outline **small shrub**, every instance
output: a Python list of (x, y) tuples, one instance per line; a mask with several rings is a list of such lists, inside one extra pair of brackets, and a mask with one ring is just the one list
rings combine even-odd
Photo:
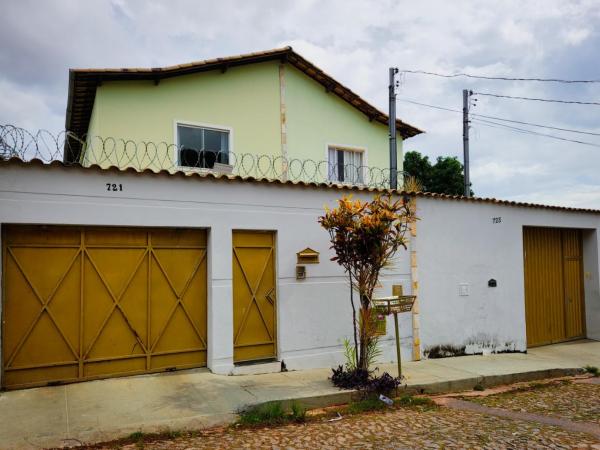
[[(366, 351), (367, 367), (371, 367), (375, 365), (382, 353), (383, 353), (381, 349), (378, 345), (379, 341), (379, 336), (372, 336), (367, 345)], [(373, 328), (369, 330), (369, 334), (373, 333), (376, 327), (376, 323), (374, 322), (370, 324), (369, 328)]]
[(174, 439), (182, 437), (183, 435), (182, 431), (178, 430), (168, 430), (166, 434), (170, 439)]
[(583, 368), (587, 374), (588, 373), (589, 373), (596, 377), (600, 376), (600, 370), (598, 367), (589, 365), (587, 365)]
[[(347, 371), (351, 372), (357, 370), (356, 364), (357, 360), (356, 349), (349, 339), (345, 338), (343, 342), (344, 348), (344, 355), (346, 360), (345, 367)], [(382, 350), (378, 347), (379, 339), (377, 336), (372, 336), (367, 345), (366, 351), (367, 367), (370, 367), (374, 365), (382, 354)], [(372, 324), (373, 329), (377, 325)]]
[(434, 407), (437, 405), (431, 399), (422, 397), (414, 397), (410, 395), (405, 395), (395, 400), (395, 403), (400, 406), (408, 407), (421, 406)]
[(478, 391), (483, 391), (485, 390), (485, 386), (484, 388), (483, 384), (479, 383), (477, 384), (473, 387), (473, 390)]
[(270, 402), (250, 408), (240, 413), (239, 423), (243, 425), (257, 425), (266, 424), (270, 425), (277, 424), (282, 424), (285, 420), (285, 413), (281, 402)]
[(347, 412), (351, 414), (357, 414), (369, 411), (381, 410), (386, 408), (386, 404), (377, 398), (378, 397), (370, 396), (363, 399), (350, 403), (347, 408)]
[(286, 412), (281, 402), (271, 402), (253, 407), (240, 412), (240, 418), (238, 424), (247, 426), (268, 425), (279, 425), (290, 422), (304, 422), (306, 419), (306, 409), (297, 402), (292, 402), (290, 406), (290, 412)]
[(349, 370), (345, 367), (340, 365), (337, 369), (332, 369), (331, 382), (337, 387), (344, 389), (354, 389), (363, 390), (367, 395), (380, 394), (388, 394), (395, 390), (401, 383), (400, 378), (395, 378), (386, 372), (379, 377), (371, 375), (368, 371), (360, 369)]
[(131, 433), (127, 438), (133, 441), (139, 441), (143, 439), (144, 437), (144, 433), (142, 431), (138, 431)]
[(345, 367), (348, 371), (352, 371), (356, 370), (356, 361), (357, 363), (356, 349), (349, 339), (345, 338), (343, 342), (344, 348), (344, 354), (346, 361)]
[(295, 401), (293, 402), (292, 402), (290, 406), (291, 412), (291, 419), (296, 422), (304, 422), (306, 419), (306, 410), (302, 405)]
[(377, 394), (382, 394), (386, 395), (397, 389), (401, 382), (399, 378), (393, 378), (389, 373), (385, 372), (381, 376), (377, 377), (371, 377), (365, 387), (365, 390), (370, 393)]
[(359, 389), (365, 387), (369, 380), (369, 371), (361, 369), (347, 370), (344, 366), (340, 365), (337, 369), (332, 369), (331, 382), (337, 387), (345, 389)]

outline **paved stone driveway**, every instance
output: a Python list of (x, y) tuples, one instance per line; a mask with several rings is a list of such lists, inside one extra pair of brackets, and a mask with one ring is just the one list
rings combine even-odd
[[(174, 439), (144, 443), (143, 449), (216, 449), (220, 448), (279, 449), (354, 449), (475, 448), (494, 449), (503, 448), (520, 449), (527, 448), (536, 449), (557, 448), (600, 449), (600, 437), (566, 429), (560, 426), (546, 425), (516, 418), (499, 417), (483, 413), (443, 407), (394, 408), (387, 411), (345, 417), (338, 421), (330, 422), (328, 418), (302, 425), (289, 425), (275, 428), (223, 430), (186, 435)], [(540, 413), (564, 414), (573, 419), (588, 421), (600, 402), (599, 386), (568, 383), (522, 392), (496, 395), (482, 400), (477, 398), (476, 403), (489, 403), (495, 407), (504, 407)], [(131, 444), (124, 447), (133, 449), (141, 445)]]

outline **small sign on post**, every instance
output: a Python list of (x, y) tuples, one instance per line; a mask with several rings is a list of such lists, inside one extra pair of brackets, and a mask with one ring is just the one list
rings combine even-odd
[(397, 355), (398, 376), (401, 380), (402, 377), (399, 330), (398, 319), (398, 313), (409, 312), (411, 311), (416, 298), (414, 295), (394, 295), (389, 297), (373, 298), (372, 303), (377, 312), (386, 315), (394, 314), (395, 335)]

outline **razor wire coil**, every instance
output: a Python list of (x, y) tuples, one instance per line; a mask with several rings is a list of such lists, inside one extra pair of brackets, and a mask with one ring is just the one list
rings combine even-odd
[[(374, 188), (389, 188), (391, 169), (362, 165), (334, 164), (325, 160), (317, 161), (310, 159), (288, 158), (278, 155), (213, 151), (180, 147), (166, 142), (140, 141), (112, 137), (90, 136), (79, 136), (69, 131), (54, 133), (44, 130), (34, 132), (11, 125), (0, 125), (0, 159), (18, 158), (26, 162), (36, 159), (48, 164), (57, 160), (66, 165), (97, 166), (104, 168), (114, 166), (121, 169), (132, 168), (141, 171), (149, 169), (153, 171), (222, 173), (261, 179), (314, 183), (346, 184)], [(402, 180), (407, 174), (402, 171), (397, 171), (398, 179)]]

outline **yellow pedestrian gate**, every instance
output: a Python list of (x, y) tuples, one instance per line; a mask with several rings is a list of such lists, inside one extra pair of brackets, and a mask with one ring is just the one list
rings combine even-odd
[(42, 226), (4, 226), (3, 231), (3, 310), (2, 351), (3, 387), (12, 388), (202, 366), (206, 365), (206, 234), (205, 230)]
[(527, 345), (531, 347), (585, 337), (582, 248), (581, 230), (534, 227), (524, 227), (524, 245), (525, 293)]
[(268, 359), (276, 357), (276, 301), (274, 252), (275, 248), (274, 232), (233, 231), (233, 296), (234, 318), (234, 361), (239, 362)]

